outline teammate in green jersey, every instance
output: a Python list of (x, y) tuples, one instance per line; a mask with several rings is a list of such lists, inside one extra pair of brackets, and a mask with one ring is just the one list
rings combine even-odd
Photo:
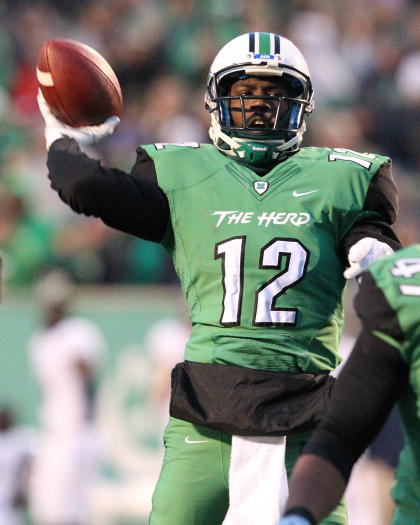
[[(106, 224), (142, 238), (161, 243), (172, 256), (189, 308), (192, 330), (185, 352), (185, 361), (176, 366), (172, 375), (171, 419), (165, 433), (166, 456), (153, 500), (151, 525), (221, 525), (255, 523), (255, 509), (267, 510), (270, 504), (262, 495), (249, 511), (245, 505), (255, 499), (243, 498), (232, 519), (234, 460), (239, 446), (246, 448), (257, 435), (265, 452), (275, 442), (274, 453), (279, 462), (287, 435), (285, 462), (288, 473), (325, 408), (333, 381), (328, 373), (340, 362), (337, 350), (343, 322), (343, 301), (346, 279), (359, 274), (367, 265), (400, 246), (390, 226), (396, 218), (397, 193), (391, 174), (391, 161), (386, 157), (343, 149), (300, 148), (306, 117), (314, 107), (311, 79), (305, 59), (293, 43), (277, 34), (255, 32), (236, 37), (220, 50), (211, 67), (204, 101), (211, 116), (210, 136), (213, 144), (156, 144), (137, 148), (137, 159), (130, 174), (103, 166), (80, 151), (80, 147), (112, 132), (118, 120), (114, 118), (97, 127), (71, 129), (54, 118), (41, 95), (38, 100), (46, 122), (49, 176), (53, 189), (77, 212), (100, 217)], [(343, 503), (334, 510), (325, 523), (338, 525), (346, 522)], [(273, 524), (279, 520), (281, 501), (265, 524)]]
[(333, 509), (341, 497), (355, 462), (380, 429), (396, 400), (403, 425), (405, 446), (400, 456), (397, 472), (397, 480), (391, 492), (397, 507), (392, 525), (410, 525), (420, 523), (420, 338), (420, 245), (413, 245), (377, 262), (362, 276), (361, 287), (355, 300), (356, 310), (362, 322), (362, 330), (354, 349), (337, 382), (328, 410), (297, 463), (293, 474), (287, 516), (280, 521), (281, 525), (308, 525), (316, 523)]

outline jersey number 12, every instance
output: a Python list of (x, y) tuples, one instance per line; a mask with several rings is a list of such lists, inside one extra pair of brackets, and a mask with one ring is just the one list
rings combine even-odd
[[(275, 307), (277, 298), (304, 278), (309, 260), (309, 251), (298, 241), (294, 239), (275, 238), (262, 248), (260, 252), (259, 269), (277, 269), (284, 268), (255, 292), (255, 301), (253, 319), (253, 326), (296, 325), (297, 309), (293, 308), (288, 309)], [(215, 245), (215, 258), (222, 258), (223, 290), (224, 290), (223, 307), (220, 323), (225, 326), (236, 326), (240, 324), (244, 283), (244, 265), (246, 236), (239, 236), (230, 238)]]

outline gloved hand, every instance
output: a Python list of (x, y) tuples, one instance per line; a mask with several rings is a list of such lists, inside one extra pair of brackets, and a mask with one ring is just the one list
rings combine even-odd
[(311, 525), (311, 522), (309, 521), (305, 518), (299, 515), (290, 514), (289, 516), (283, 517), (280, 521), (278, 525)]
[(371, 264), (384, 256), (393, 254), (393, 250), (389, 245), (374, 238), (365, 237), (353, 245), (350, 249), (348, 254), (348, 258), (350, 266), (345, 270), (343, 275), (347, 279), (353, 278), (361, 273)]
[(45, 122), (45, 129), (44, 133), (46, 141), (47, 152), (52, 143), (59, 138), (67, 137), (75, 139), (80, 146), (87, 145), (96, 142), (113, 133), (120, 120), (117, 116), (110, 117), (102, 124), (95, 126), (88, 126), (75, 128), (67, 125), (58, 120), (51, 111), (40, 89), (37, 98), (40, 111), (44, 118)]

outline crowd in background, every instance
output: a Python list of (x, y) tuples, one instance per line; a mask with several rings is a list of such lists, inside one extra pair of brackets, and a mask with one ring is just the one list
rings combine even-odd
[(169, 257), (160, 246), (112, 230), (96, 219), (77, 215), (64, 205), (49, 187), (42, 120), (36, 102), (37, 85), (36, 68), (39, 51), (44, 41), (51, 38), (68, 38), (84, 42), (103, 54), (112, 65), (120, 81), (124, 99), (124, 109), (121, 123), (115, 134), (90, 151), (108, 165), (129, 170), (135, 161), (135, 150), (138, 145), (156, 142), (208, 141), (209, 120), (203, 100), (209, 65), (220, 47), (235, 36), (250, 31), (273, 31), (291, 39), (307, 57), (315, 91), (315, 111), (309, 118), (303, 145), (349, 148), (356, 151), (386, 154), (392, 157), (395, 177), (401, 193), (401, 210), (396, 229), (404, 244), (420, 241), (419, 179), (420, 157), (420, 2), (416, 0), (354, 0), (348, 3), (328, 0), (44, 0), (1, 0), (0, 10), (0, 246), (4, 263), (5, 281), (11, 285), (30, 285), (47, 266), (58, 266), (68, 271), (77, 283), (172, 283), (176, 278)]
[[(404, 245), (420, 240), (420, 0), (354, 0), (350, 1), (322, 0), (0, 0), (0, 251), (7, 286), (29, 287), (50, 267), (61, 267), (76, 283), (101, 284), (175, 283), (176, 278), (170, 259), (161, 246), (109, 229), (100, 220), (74, 214), (50, 188), (47, 177), (44, 124), (36, 103), (37, 86), (36, 66), (43, 41), (52, 38), (68, 38), (84, 42), (103, 54), (112, 65), (120, 81), (124, 99), (124, 109), (121, 124), (113, 135), (88, 151), (106, 163), (129, 171), (135, 160), (137, 145), (155, 142), (208, 142), (209, 117), (203, 101), (209, 66), (220, 47), (235, 36), (250, 31), (273, 31), (291, 39), (307, 58), (315, 91), (315, 111), (308, 119), (304, 145), (348, 149), (392, 156), (394, 175), (400, 191), (400, 212), (396, 230)], [(163, 364), (167, 344), (173, 349), (178, 336), (180, 349), (184, 345), (185, 329), (182, 322), (175, 332), (164, 322), (158, 335), (153, 329), (147, 343)], [(28, 453), (13, 434), (14, 459), (25, 459)], [(156, 372), (157, 395), (164, 399), (167, 392), (160, 388), (160, 375)], [(367, 490), (369, 483), (359, 484), (366, 500), (372, 496)], [(5, 434), (0, 413), (0, 433)], [(106, 404), (106, 419), (110, 419), (109, 408)], [(168, 377), (169, 364), (162, 377)]]

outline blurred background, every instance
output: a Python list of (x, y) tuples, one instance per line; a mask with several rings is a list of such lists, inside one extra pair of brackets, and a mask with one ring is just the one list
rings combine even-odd
[[(89, 390), (98, 459), (89, 489), (90, 521), (92, 525), (146, 523), (151, 491), (158, 473), (162, 452), (161, 434), (167, 418), (169, 370), (180, 359), (189, 328), (172, 264), (162, 247), (112, 230), (96, 219), (76, 215), (60, 201), (48, 184), (43, 123), (36, 104), (37, 83), (35, 69), (41, 44), (49, 38), (71, 38), (95, 47), (110, 62), (120, 81), (124, 99), (123, 119), (115, 134), (88, 152), (106, 164), (129, 170), (134, 163), (136, 146), (153, 142), (208, 141), (209, 118), (202, 102), (210, 63), (221, 46), (235, 36), (250, 31), (273, 31), (291, 39), (302, 50), (310, 67), (315, 93), (315, 111), (308, 119), (304, 145), (339, 147), (391, 156), (400, 195), (400, 213), (395, 229), (404, 245), (420, 241), (420, 2), (415, 0), (354, 0), (350, 2), (293, 0), (1, 0), (0, 5), (0, 247), (3, 264), (3, 296), (0, 311), (0, 409), (6, 410), (5, 436), (12, 429), (18, 433), (1, 454), (8, 466), (0, 472), (6, 472), (13, 492), (11, 477), (23, 488), (12, 507), (20, 510), (1, 522), (1, 509), (11, 497), (0, 495), (0, 525), (33, 523), (38, 511), (31, 499), (32, 466), (21, 475), (39, 448), (39, 436), (45, 436), (46, 424), (42, 414), (45, 388), (54, 399), (55, 393), (32, 347), (39, 331), (48, 336), (47, 309), (59, 300), (39, 295), (39, 283), (53, 270), (72, 283), (71, 304), (62, 317), (73, 315), (94, 325), (101, 334), (101, 357), (87, 383), (84, 369), (78, 387)], [(344, 354), (359, 329), (351, 308), (353, 283), (348, 290)], [(377, 505), (386, 511), (377, 518), (354, 518), (353, 525), (388, 524), (388, 500)], [(390, 469), (380, 473), (378, 484), (389, 485), (393, 466), (390, 460)], [(60, 366), (73, 366), (70, 359), (47, 372), (58, 378)], [(86, 365), (94, 351), (75, 356)], [(36, 523), (52, 523), (40, 513)], [(355, 510), (362, 495), (353, 495)], [(371, 480), (361, 493), (376, 484)], [(70, 523), (86, 523), (80, 517)], [(14, 453), (15, 463), (7, 461)]]

